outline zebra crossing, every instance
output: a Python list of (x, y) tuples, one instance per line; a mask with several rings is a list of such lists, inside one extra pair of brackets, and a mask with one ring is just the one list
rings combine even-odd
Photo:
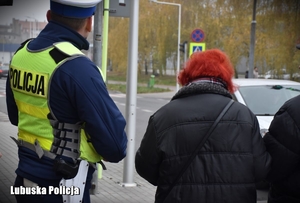
[[(125, 98), (126, 96), (126, 94), (120, 93), (109, 93), (110, 97), (115, 98)], [(136, 109), (147, 113), (154, 113), (154, 111), (152, 110), (141, 108), (137, 106)], [(125, 108), (126, 104), (121, 102), (115, 101), (114, 100), (115, 104), (116, 104), (120, 106), (124, 106)], [(137, 98), (142, 98), (138, 96), (137, 96)]]
[[(124, 98), (127, 96), (125, 94), (115, 93), (109, 95), (112, 97), (119, 98)], [(6, 94), (5, 90), (0, 90), (0, 97), (5, 97), (6, 95)]]
[(109, 93), (110, 97), (119, 98), (125, 98), (126, 96), (126, 94), (120, 93)]
[(0, 97), (5, 97), (6, 95), (5, 90), (0, 90)]
[[(112, 93), (109, 95), (113, 98), (125, 98), (126, 96), (126, 94), (118, 93)], [(141, 107), (136, 107), (137, 109), (148, 113), (153, 113), (153, 111), (151, 110), (145, 109), (139, 108)], [(0, 90), (0, 97), (6, 97), (6, 95), (5, 90)], [(121, 106), (125, 106), (125, 103), (118, 102), (114, 102), (117, 104)]]

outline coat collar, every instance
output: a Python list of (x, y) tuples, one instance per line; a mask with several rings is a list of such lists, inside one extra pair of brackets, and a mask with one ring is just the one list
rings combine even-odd
[(50, 21), (37, 37), (31, 41), (28, 47), (29, 49), (34, 50), (39, 50), (47, 47), (52, 46), (53, 43), (67, 41), (71, 43), (80, 50), (88, 50), (89, 48), (89, 43), (85, 38), (75, 31), (59, 23), (52, 21)]
[(206, 82), (202, 82), (200, 83), (191, 83), (188, 85), (183, 87), (175, 94), (171, 100), (175, 100), (176, 99), (190, 96), (200, 94), (204, 94), (208, 93), (215, 94), (219, 94), (227, 97), (232, 98), (232, 97), (228, 90), (221, 85), (217, 83)]

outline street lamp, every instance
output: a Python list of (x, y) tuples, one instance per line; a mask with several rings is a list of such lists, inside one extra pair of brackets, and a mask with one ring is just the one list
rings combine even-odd
[(251, 25), (251, 29), (250, 44), (249, 62), (249, 78), (253, 78), (254, 61), (254, 54), (255, 40), (256, 18), (256, 6), (257, 0), (253, 0), (253, 16)]
[[(5, 36), (3, 35), (1, 39), (3, 40), (1, 40), (2, 42), (2, 62), (4, 62), (4, 57), (5, 55), (4, 48)], [(1, 62), (1, 61), (0, 60), (0, 62)]]
[(180, 32), (181, 22), (181, 4), (172, 3), (168, 2), (163, 2), (155, 0), (149, 0), (152, 2), (162, 4), (178, 6), (179, 10), (178, 21), (178, 35), (177, 52), (177, 62), (176, 79), (176, 91), (180, 90), (179, 89), (179, 85), (177, 81), (177, 76), (179, 72), (180, 68), (180, 45), (179, 47), (180, 43), (180, 34), (181, 30)]
[(38, 20), (34, 17), (28, 16), (24, 16), (27, 18), (35, 20), (32, 22), (32, 26), (31, 27), (31, 22), (29, 19), (30, 27), (30, 38), (36, 37), (36, 35), (38, 31), (38, 24), (37, 26)]

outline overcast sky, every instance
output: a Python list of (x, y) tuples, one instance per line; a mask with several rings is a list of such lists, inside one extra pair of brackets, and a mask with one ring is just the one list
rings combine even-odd
[(46, 13), (50, 6), (50, 0), (13, 0), (13, 6), (0, 6), (0, 24), (3, 25), (7, 25), (12, 23), (13, 18), (21, 20), (25, 20), (34, 21), (34, 19), (38, 20), (39, 21), (47, 21), (46, 18)]

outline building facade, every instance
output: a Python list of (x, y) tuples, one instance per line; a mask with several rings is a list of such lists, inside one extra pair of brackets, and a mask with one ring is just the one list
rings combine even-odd
[(9, 63), (13, 54), (18, 48), (22, 42), (30, 38), (33, 38), (37, 36), (42, 29), (46, 26), (47, 22), (29, 21), (28, 20), (24, 21), (19, 20), (13, 18), (11, 24), (9, 25), (0, 25), (0, 62), (5, 63)]

